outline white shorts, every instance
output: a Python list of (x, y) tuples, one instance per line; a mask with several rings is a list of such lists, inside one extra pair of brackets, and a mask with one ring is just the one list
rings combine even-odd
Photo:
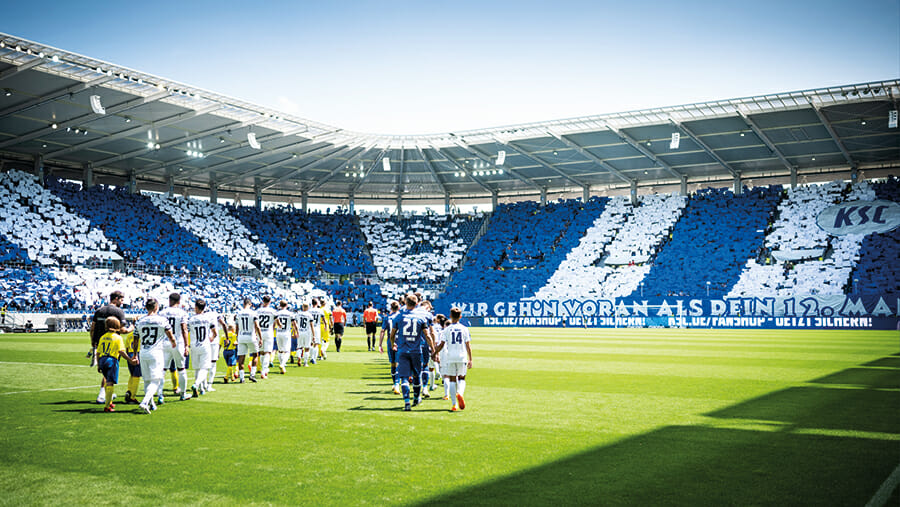
[(149, 381), (160, 381), (164, 379), (165, 368), (164, 361), (164, 355), (161, 350), (159, 353), (153, 353), (145, 351), (141, 351), (140, 358), (141, 375), (145, 383)]
[(467, 363), (463, 362), (449, 362), (445, 363), (441, 363), (441, 374), (444, 376), (465, 376), (467, 371)]
[(308, 333), (304, 334), (302, 333), (298, 335), (297, 344), (298, 349), (307, 349), (311, 347), (312, 335)]
[(219, 355), (219, 345), (216, 341), (216, 343), (211, 343), (209, 344), (210, 354), (210, 361), (212, 362), (216, 362)]
[(281, 352), (289, 352), (291, 347), (291, 339), (290, 335), (282, 336), (276, 336), (277, 348)]
[(210, 350), (208, 346), (203, 346), (199, 347), (191, 347), (191, 359), (193, 370), (208, 369), (211, 367), (210, 354)]
[(174, 361), (176, 369), (185, 369), (185, 358), (182, 352), (183, 350), (183, 346), (181, 346), (174, 348), (168, 345), (164, 346), (164, 368), (168, 368), (169, 364)]
[(262, 348), (261, 352), (266, 353), (272, 353), (274, 349), (274, 337), (263, 337), (262, 342)]
[(259, 347), (258, 342), (255, 341), (251, 342), (247, 342), (241, 343), (240, 341), (237, 345), (237, 352), (238, 356), (243, 356), (255, 354), (259, 354)]

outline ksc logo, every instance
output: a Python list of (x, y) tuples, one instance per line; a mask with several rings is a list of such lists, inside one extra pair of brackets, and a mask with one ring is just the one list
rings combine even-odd
[(851, 201), (832, 206), (822, 211), (817, 218), (817, 223), (820, 228), (833, 235), (882, 233), (892, 230), (900, 226), (900, 204), (891, 201), (881, 200), (875, 201)]

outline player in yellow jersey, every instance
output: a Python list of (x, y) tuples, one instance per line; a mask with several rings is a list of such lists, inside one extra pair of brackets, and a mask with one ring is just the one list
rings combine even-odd
[(320, 338), (318, 342), (318, 354), (313, 354), (313, 359), (327, 359), (327, 350), (331, 335), (331, 331), (333, 328), (331, 305), (324, 302), (323, 300), (321, 309), (323, 317), (320, 322)]
[(220, 347), (223, 352), (223, 357), (226, 363), (227, 368), (224, 378), (225, 383), (235, 380), (236, 376), (235, 367), (237, 360), (237, 337), (234, 325), (227, 325), (227, 333), (220, 335)]
[(125, 396), (125, 403), (130, 404), (139, 404), (139, 402), (135, 397), (140, 386), (141, 376), (141, 368), (139, 362), (139, 348), (135, 348), (136, 343), (133, 338), (134, 331), (132, 326), (130, 333), (122, 335), (126, 349), (126, 353), (130, 359), (136, 359), (133, 365), (130, 361), (128, 366), (130, 375)]
[(104, 412), (113, 412), (115, 407), (113, 401), (114, 387), (118, 380), (119, 358), (125, 358), (131, 364), (137, 364), (136, 360), (128, 357), (122, 337), (117, 332), (122, 325), (117, 317), (108, 317), (105, 322), (106, 333), (101, 336), (98, 345), (98, 369), (105, 379), (105, 401)]

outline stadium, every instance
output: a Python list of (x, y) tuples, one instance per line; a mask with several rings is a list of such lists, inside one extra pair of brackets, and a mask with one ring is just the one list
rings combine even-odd
[[(438, 133), (382, 134), (306, 118), (307, 113), (258, 98), (235, 98), (227, 78), (200, 82), (138, 70), (139, 64), (81, 54), (31, 35), (24, 23), (4, 22), (0, 36), (0, 416), (4, 424), (0, 469), (5, 504), (588, 504), (657, 505), (737, 504), (896, 505), (900, 502), (900, 183), (899, 77), (860, 80), (666, 105), (651, 96), (637, 97), (638, 108), (566, 116), (562, 119), (500, 122), (498, 127), (432, 129)], [(900, 37), (900, 5), (885, 1), (894, 16), (884, 40)], [(176, 359), (151, 359), (170, 335)], [(162, 63), (203, 46), (159, 51)], [(111, 306), (123, 327), (105, 320)], [(282, 62), (266, 62), (276, 77)], [(447, 63), (447, 80), (460, 71)], [(540, 16), (523, 5), (521, 16)]]

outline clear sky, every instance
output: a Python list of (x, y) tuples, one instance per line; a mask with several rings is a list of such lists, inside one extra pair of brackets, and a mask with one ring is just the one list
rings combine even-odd
[(87, 0), (76, 2), (4, 2), (0, 31), (211, 90), (347, 129), (384, 134), (436, 133), (886, 79), (900, 78), (900, 0), (664, 1), (427, 1), (209, 1), (101, 2)]

